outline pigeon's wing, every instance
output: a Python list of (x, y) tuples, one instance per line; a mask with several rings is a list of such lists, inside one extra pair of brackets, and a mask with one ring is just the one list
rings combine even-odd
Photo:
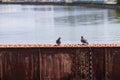
[(84, 39), (85, 42), (87, 42), (87, 39)]
[(81, 39), (82, 44), (83, 43), (87, 43), (87, 40), (83, 38), (84, 39)]
[(58, 40), (56, 40), (56, 43), (58, 43)]
[(89, 44), (87, 40), (85, 38), (85, 43)]

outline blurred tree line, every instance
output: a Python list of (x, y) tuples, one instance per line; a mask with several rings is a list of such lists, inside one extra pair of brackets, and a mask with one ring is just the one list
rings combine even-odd
[(120, 4), (120, 0), (117, 0), (117, 4)]

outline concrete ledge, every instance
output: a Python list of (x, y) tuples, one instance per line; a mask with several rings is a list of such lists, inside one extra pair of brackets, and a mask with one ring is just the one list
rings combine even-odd
[(120, 47), (120, 44), (91, 44), (87, 45), (77, 44), (62, 44), (58, 46), (59, 45), (51, 44), (0, 44), (0, 48), (76, 48), (89, 47), (93, 47), (97, 48), (102, 47)]

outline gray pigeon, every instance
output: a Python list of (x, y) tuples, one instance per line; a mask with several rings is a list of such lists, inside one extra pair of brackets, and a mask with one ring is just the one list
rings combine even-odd
[(81, 37), (81, 41), (83, 45), (85, 44), (89, 44), (86, 39), (82, 36)]
[(61, 44), (61, 37), (60, 37), (56, 40), (56, 44), (59, 45)]

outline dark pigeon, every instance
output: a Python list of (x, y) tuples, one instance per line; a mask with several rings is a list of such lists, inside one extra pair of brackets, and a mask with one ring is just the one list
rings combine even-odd
[(83, 45), (85, 44), (89, 44), (86, 39), (82, 36), (81, 37), (81, 41)]
[(56, 40), (56, 44), (59, 45), (61, 44), (61, 37), (60, 37)]

